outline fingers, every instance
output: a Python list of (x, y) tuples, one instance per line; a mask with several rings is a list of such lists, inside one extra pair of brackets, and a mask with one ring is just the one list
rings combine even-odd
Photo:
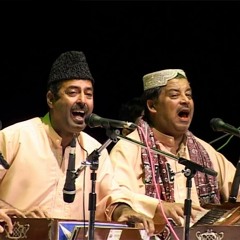
[(143, 214), (137, 212), (128, 206), (118, 206), (117, 210), (116, 208), (115, 210), (117, 214), (115, 214), (115, 220), (117, 220), (119, 222), (129, 222), (134, 223), (135, 227), (140, 228), (140, 229), (144, 228), (148, 236), (152, 236), (156, 234), (158, 234), (163, 230), (167, 223), (167, 222), (163, 216), (156, 221), (156, 226), (154, 219), (150, 218)]
[(130, 208), (128, 208), (123, 211), (121, 215), (118, 219), (117, 221), (120, 222), (131, 222), (135, 224), (140, 224), (139, 228), (144, 228), (148, 235), (150, 236), (154, 235), (155, 231), (155, 227), (153, 219), (150, 218), (142, 214), (136, 212)]
[[(4, 232), (4, 228), (0, 225), (0, 233), (3, 233)], [(10, 233), (10, 230), (9, 231)]]
[(163, 231), (166, 226), (167, 222), (164, 218), (164, 221), (163, 219), (156, 224), (153, 220), (147, 217), (145, 219), (144, 217), (142, 222), (144, 229), (145, 229), (148, 236), (153, 236), (157, 234), (159, 234)]
[[(7, 223), (9, 233), (11, 234), (13, 230), (13, 225), (10, 217), (3, 211), (1, 211), (0, 214), (0, 219), (1, 219), (6, 222), (6, 225)], [(3, 232), (4, 230), (4, 229), (1, 225), (0, 227), (0, 232)]]
[[(140, 223), (141, 225), (141, 227), (139, 225), (139, 228), (142, 228), (142, 226), (145, 230), (148, 236), (152, 236), (156, 234), (156, 231), (154, 221), (150, 218), (144, 215), (140, 214), (136, 214), (134, 217), (134, 220), (133, 220), (135, 223)], [(133, 215), (131, 218), (132, 219)], [(137, 228), (137, 224), (136, 225)]]
[(43, 211), (37, 210), (36, 210), (26, 213), (26, 216), (30, 218), (43, 218), (47, 217), (45, 213)]
[[(166, 217), (168, 218), (172, 218), (177, 225), (182, 226), (182, 220), (184, 216), (184, 205), (179, 203), (166, 202), (162, 201), (163, 202), (160, 202), (158, 207), (157, 208), (158, 213), (155, 214), (156, 217), (154, 218), (156, 222), (156, 218), (160, 218), (160, 219), (164, 218), (163, 214), (161, 209), (163, 209)], [(162, 206), (160, 205), (161, 203), (162, 205)]]
[(203, 209), (199, 210), (192, 209), (191, 216), (191, 217), (194, 223), (195, 222), (198, 220), (208, 212), (210, 210), (202, 208)]
[(184, 217), (176, 215), (177, 216), (173, 215), (172, 218), (176, 225), (179, 226), (183, 226), (184, 218)]
[(2, 212), (3, 210), (6, 214), (11, 215), (15, 215), (16, 216), (25, 218), (26, 216), (25, 217), (24, 213), (17, 209), (2, 209)]
[(192, 205), (192, 209), (199, 211), (205, 211), (206, 209), (200, 206), (194, 205)]
[(153, 220), (147, 217), (141, 217), (143, 218), (139, 219), (139, 223), (140, 222), (142, 223), (144, 228), (148, 235), (149, 236), (153, 236), (155, 232), (155, 226)]
[[(163, 217), (162, 208), (167, 218), (172, 218), (176, 225), (182, 226), (184, 222), (184, 204), (180, 203), (168, 202), (163, 201), (161, 202), (160, 202), (158, 207), (157, 208), (158, 213), (155, 214), (155, 216), (158, 215), (158, 218)], [(205, 214), (207, 210), (201, 207), (196, 205), (192, 205), (191, 208), (191, 218), (194, 223), (199, 217), (200, 216)], [(160, 205), (161, 203), (162, 205), (162, 206)]]
[(25, 213), (25, 216), (32, 218), (47, 218), (48, 216), (47, 212), (41, 209), (42, 208), (35, 207), (37, 208), (34, 208), (29, 211)]

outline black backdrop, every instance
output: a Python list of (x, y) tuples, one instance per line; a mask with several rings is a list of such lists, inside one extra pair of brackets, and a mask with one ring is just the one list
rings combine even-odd
[[(69, 1), (65, 3), (44, 4), (39, 2), (18, 1), (9, 3), (5, 2), (1, 4), (0, 29), (1, 36), (0, 51), (0, 74), (1, 83), (0, 106), (0, 118), (4, 127), (21, 120), (36, 116), (42, 116), (47, 110), (45, 98), (46, 85), (49, 71), (52, 63), (59, 54), (68, 50), (81, 50), (85, 52), (92, 73), (96, 81), (95, 98), (95, 113), (105, 118), (116, 118), (121, 103), (142, 93), (142, 76), (149, 72), (167, 68), (184, 68), (192, 85), (195, 104), (195, 115), (190, 130), (198, 136), (209, 142), (225, 133), (213, 132), (209, 123), (212, 118), (218, 117), (236, 127), (240, 127), (239, 105), (240, 57), (240, 3), (228, 1), (224, 2), (176, 2), (172, 1), (160, 2), (155, 1), (137, 2), (87, 2)], [(232, 162), (236, 163), (240, 154), (240, 140), (235, 137), (221, 150)], [(86, 129), (103, 143), (107, 138), (105, 129)], [(216, 148), (222, 145), (227, 139), (214, 144)]]

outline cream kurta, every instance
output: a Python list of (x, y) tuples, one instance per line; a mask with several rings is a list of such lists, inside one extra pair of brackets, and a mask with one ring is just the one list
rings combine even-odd
[[(85, 219), (89, 219), (89, 213), (88, 209), (89, 205), (88, 200), (89, 194), (92, 190), (91, 186), (90, 167), (85, 167), (86, 173), (84, 175), (84, 170), (76, 180), (76, 193), (74, 203), (66, 203), (63, 199), (63, 189), (65, 181), (68, 164), (70, 147), (66, 147), (64, 155), (62, 155), (61, 138), (53, 129), (50, 124), (48, 113), (43, 119), (39, 118), (35, 118), (15, 124), (0, 131), (0, 151), (11, 166), (7, 171), (0, 165), (0, 207), (12, 206), (23, 211), (28, 211), (35, 207), (40, 207), (47, 212), (49, 217), (54, 218), (84, 220), (84, 213), (83, 209), (85, 209)], [(96, 172), (97, 176), (96, 187), (97, 203), (96, 220), (106, 220), (106, 214), (109, 213), (106, 209), (109, 204), (118, 201), (125, 202), (132, 205), (122, 194), (112, 178), (112, 167), (109, 156), (105, 148), (101, 153), (99, 159), (99, 166)], [(78, 138), (82, 146), (89, 154), (100, 147), (100, 143), (86, 133), (81, 132)], [(86, 152), (81, 149), (80, 145), (76, 142), (76, 170), (80, 167), (82, 162), (86, 160)], [(113, 195), (109, 196), (110, 192)]]
[[(125, 140), (119, 140), (112, 149), (110, 153), (110, 157), (114, 166), (114, 175), (119, 184), (124, 187), (126, 191), (132, 195), (134, 209), (145, 214), (150, 217), (153, 217), (157, 206), (160, 200), (149, 197), (145, 195), (145, 187), (143, 181), (143, 173), (141, 155), (141, 146)], [(217, 177), (222, 199), (224, 201), (228, 200), (231, 183), (234, 177), (235, 171), (234, 165), (207, 143), (198, 138), (197, 139), (207, 151), (213, 164), (213, 169), (218, 173)], [(174, 173), (179, 172), (174, 178), (174, 190), (175, 202), (184, 203), (184, 201), (187, 196), (186, 177), (180, 172), (186, 167), (183, 165), (178, 163), (178, 161), (168, 157), (167, 159)], [(161, 150), (172, 155), (171, 149), (174, 145), (174, 140), (172, 137), (164, 135), (158, 132), (157, 137), (160, 142), (160, 146)], [(192, 182), (191, 194), (192, 204), (199, 205), (198, 197), (194, 180)], [(189, 153), (186, 147), (182, 146), (180, 152), (180, 156), (190, 160)], [(127, 136), (136, 141), (140, 142), (140, 139), (137, 130), (135, 130)]]

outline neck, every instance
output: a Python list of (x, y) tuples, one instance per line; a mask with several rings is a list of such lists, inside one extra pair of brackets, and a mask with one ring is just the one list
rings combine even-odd
[(61, 145), (64, 150), (67, 146), (69, 146), (71, 142), (74, 137), (78, 137), (77, 136), (76, 134), (69, 135), (69, 134), (65, 136), (61, 136), (62, 138), (62, 140)]
[(175, 141), (175, 150), (176, 152), (174, 153), (177, 153), (180, 147), (180, 146), (184, 140), (184, 135), (181, 135), (177, 137), (174, 137)]

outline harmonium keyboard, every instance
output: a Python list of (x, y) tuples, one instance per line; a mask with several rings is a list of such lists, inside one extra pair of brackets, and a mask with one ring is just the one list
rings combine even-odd
[[(240, 203), (231, 203), (229, 202), (224, 204), (220, 205), (209, 204), (204, 206), (207, 210), (203, 216), (197, 216), (198, 220), (190, 225), (189, 234), (189, 240), (229, 240), (240, 239)], [(182, 227), (173, 227), (179, 239), (184, 239), (183, 237), (184, 231)], [(173, 237), (168, 239), (174, 239)]]

